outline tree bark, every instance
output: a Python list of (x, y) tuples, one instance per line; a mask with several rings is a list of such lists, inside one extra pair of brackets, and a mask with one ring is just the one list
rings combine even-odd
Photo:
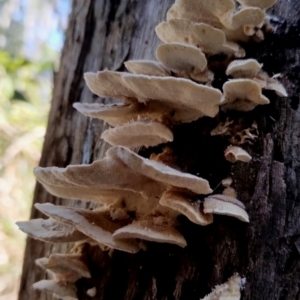
[[(230, 164), (223, 161), (224, 141), (219, 138), (207, 139), (207, 131), (212, 129), (218, 122), (214, 119), (204, 118), (192, 123), (175, 127), (175, 138), (171, 146), (177, 158), (177, 163), (188, 172), (199, 175), (209, 180), (212, 187), (216, 188), (222, 179), (231, 173), (238, 196), (245, 205), (250, 217), (250, 223), (246, 224), (229, 217), (216, 216), (212, 225), (203, 227), (192, 224), (182, 217), (181, 229), (189, 245), (183, 249), (173, 245), (149, 243), (147, 251), (132, 255), (118, 251), (104, 252), (98, 247), (86, 245), (84, 251), (93, 279), (82, 279), (77, 282), (79, 299), (129, 300), (150, 299), (198, 300), (210, 292), (215, 285), (223, 283), (236, 271), (248, 280), (241, 298), (245, 300), (261, 300), (266, 299), (291, 300), (300, 299), (300, 159), (300, 111), (299, 107), (300, 5), (297, 0), (286, 1), (280, 0), (269, 12), (276, 32), (268, 35), (262, 43), (245, 45), (247, 56), (255, 58), (264, 64), (264, 70), (271, 74), (282, 73), (281, 81), (288, 90), (289, 98), (279, 98), (272, 93), (266, 93), (272, 103), (248, 113), (235, 113), (230, 116), (251, 124), (254, 120), (258, 125), (259, 137), (254, 144), (246, 147), (254, 159), (248, 164)], [(74, 0), (59, 71), (55, 78), (52, 105), (40, 165), (65, 167), (69, 164), (88, 163), (103, 157), (108, 146), (99, 138), (107, 126), (101, 121), (84, 117), (71, 107), (74, 102), (110, 101), (97, 99), (87, 88), (82, 77), (85, 71), (112, 70), (123, 70), (123, 61), (130, 59), (154, 59), (155, 48), (159, 43), (153, 28), (165, 19), (166, 11), (172, 4), (173, 0), (149, 0), (145, 1), (125, 0)], [(34, 265), (34, 259), (58, 252), (66, 252), (72, 245), (51, 245), (28, 238), (19, 297), (20, 300), (47, 299), (51, 297), (32, 290), (31, 284), (46, 277), (45, 273)], [(55, 198), (46, 192), (41, 185), (37, 184), (33, 202), (48, 202), (79, 207), (92, 207), (92, 204)], [(98, 294), (93, 298), (86, 297), (86, 290), (95, 286)], [(31, 218), (44, 217), (33, 208)], [(148, 150), (140, 152), (146, 156), (150, 154)], [(152, 151), (159, 151), (159, 147)]]

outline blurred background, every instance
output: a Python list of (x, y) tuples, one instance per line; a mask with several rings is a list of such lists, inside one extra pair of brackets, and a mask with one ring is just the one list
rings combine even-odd
[(51, 100), (53, 72), (57, 70), (66, 27), (71, 5), (71, 0), (0, 0), (0, 300), (16, 300), (18, 292), (26, 236), (17, 229), (15, 222), (29, 219), (35, 181), (32, 170), (38, 164)]

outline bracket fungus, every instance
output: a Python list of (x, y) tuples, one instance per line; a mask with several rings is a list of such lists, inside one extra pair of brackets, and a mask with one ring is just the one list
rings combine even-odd
[(184, 238), (172, 225), (168, 223), (167, 219), (164, 218), (156, 220), (156, 218), (146, 218), (148, 219), (139, 220), (117, 230), (112, 236), (119, 239), (130, 238), (137, 238), (149, 241), (164, 243), (168, 243), (177, 245), (184, 248), (187, 244)]
[(235, 0), (243, 6), (248, 7), (246, 6), (255, 7), (259, 7), (259, 8), (264, 10), (269, 8), (273, 6), (277, 1), (278, 0)]
[[(288, 96), (285, 88), (277, 80), (278, 74), (271, 78), (262, 69), (262, 65), (254, 59), (234, 60), (245, 56), (245, 51), (237, 42), (247, 41), (252, 37), (263, 40), (263, 27), (266, 17), (265, 10), (275, 4), (276, 0), (226, 0), (218, 1), (196, 0), (177, 0), (167, 13), (167, 21), (157, 25), (155, 29), (157, 35), (164, 44), (158, 46), (156, 52), (157, 61), (143, 60), (131, 60), (124, 63), (129, 72), (118, 72), (106, 70), (95, 73), (85, 73), (84, 78), (89, 89), (99, 97), (107, 97), (121, 100), (114, 104), (86, 103), (75, 103), (74, 107), (84, 115), (103, 120), (113, 127), (104, 131), (101, 137), (113, 146), (106, 153), (106, 157), (87, 165), (70, 165), (65, 168), (51, 167), (34, 169), (37, 179), (47, 191), (56, 196), (72, 200), (93, 201), (98, 207), (91, 210), (60, 206), (49, 203), (35, 204), (36, 208), (50, 218), (18, 222), (20, 229), (35, 238), (48, 242), (85, 242), (131, 253), (135, 253), (144, 248), (143, 240), (177, 245), (183, 248), (188, 244), (178, 228), (181, 214), (195, 224), (205, 226), (213, 223), (213, 214), (227, 215), (249, 223), (249, 217), (242, 202), (236, 199), (236, 192), (231, 186), (232, 178), (223, 179), (222, 183), (225, 188), (222, 194), (213, 194), (208, 180), (179, 170), (172, 158), (172, 147), (167, 146), (161, 154), (150, 153), (150, 160), (127, 148), (148, 147), (173, 141), (174, 137), (172, 130), (179, 124), (191, 122), (203, 117), (216, 117), (220, 110), (235, 110), (247, 112), (259, 105), (264, 105), (270, 102), (262, 93), (262, 89), (274, 90), (279, 96)], [(52, 280), (43, 280), (34, 284), (34, 288), (50, 292), (65, 300), (77, 300), (74, 282), (81, 277), (90, 277), (89, 271), (81, 260), (80, 255), (69, 254), (65, 255), (56, 254), (36, 261), (39, 265), (49, 270), (54, 277)], [(224, 160), (249, 162), (252, 158), (246, 151), (236, 146), (254, 140), (258, 133), (256, 122), (250, 127), (242, 128), (228, 117), (209, 133), (226, 137), (231, 145), (225, 151)], [(240, 299), (241, 278), (236, 274), (225, 283), (216, 287), (212, 293), (202, 300)], [(220, 65), (223, 73), (234, 78), (223, 83), (223, 91), (211, 86), (215, 84), (213, 71)], [(97, 293), (95, 288), (86, 292), (91, 297)], [(200, 195), (209, 195), (203, 200), (197, 200)]]
[(130, 150), (124, 147), (112, 147), (107, 152), (107, 156), (111, 158), (116, 158), (120, 160), (127, 166), (136, 172), (160, 183), (167, 187), (172, 186), (186, 189), (191, 191), (197, 194), (208, 194), (212, 192), (212, 191), (207, 180), (201, 178), (188, 173), (184, 173), (167, 166), (159, 162), (147, 159), (142, 157)]
[(272, 90), (275, 91), (278, 96), (283, 97), (287, 97), (288, 95), (283, 85), (277, 80), (275, 75), (271, 79), (266, 72), (262, 71), (262, 64), (259, 64), (257, 60), (253, 59), (247, 59), (245, 60), (236, 60), (231, 62), (228, 66), (226, 71), (226, 75), (231, 76), (235, 78), (247, 78), (252, 79), (259, 84), (262, 89)]
[(230, 162), (234, 163), (238, 161), (246, 162), (250, 162), (252, 158), (245, 150), (239, 147), (235, 146), (229, 146), (225, 151), (225, 156), (226, 160), (230, 161)]
[(41, 240), (45, 242), (56, 243), (68, 243), (80, 241), (83, 241), (87, 239), (87, 237), (73, 227), (69, 225), (60, 223), (54, 219), (51, 218), (47, 219), (34, 219), (27, 221), (19, 222), (15, 223), (18, 225), (19, 229), (26, 233), (30, 236), (36, 239)]
[(155, 29), (158, 37), (165, 43), (182, 43), (189, 44), (201, 49), (203, 53), (204, 53), (210, 56), (213, 55), (223, 53), (230, 56), (239, 57), (245, 57), (245, 51), (238, 44), (231, 42), (227, 42), (224, 32), (207, 24), (203, 23), (195, 23), (187, 19), (170, 19), (172, 20), (158, 24)]
[(105, 141), (114, 146), (121, 145), (130, 148), (145, 146), (146, 147), (155, 146), (159, 144), (173, 141), (173, 133), (169, 128), (162, 124), (157, 122), (149, 121), (136, 121), (124, 125), (109, 129), (105, 130), (102, 134), (101, 139), (102, 137)]
[(166, 69), (159, 63), (154, 61), (146, 60), (132, 60), (124, 63), (128, 71), (134, 74), (138, 74), (152, 76), (170, 76), (170, 72)]
[(128, 240), (124, 239), (120, 240), (113, 239), (112, 235), (116, 230), (124, 225), (123, 221), (116, 222), (111, 220), (109, 214), (105, 212), (92, 211), (88, 210), (71, 208), (70, 207), (56, 206), (50, 203), (38, 204), (34, 204), (36, 208), (45, 214), (63, 223), (69, 224), (75, 227), (76, 229), (100, 244), (116, 249), (131, 253), (135, 253), (139, 251), (139, 247), (137, 242), (133, 240)]
[(33, 284), (33, 288), (37, 290), (44, 291), (57, 297), (57, 299), (64, 300), (78, 300), (77, 296), (77, 292), (76, 288), (74, 284), (65, 284), (57, 282), (54, 280), (42, 280)]
[(236, 199), (237, 198), (230, 197), (223, 195), (212, 195), (204, 199), (204, 213), (210, 213), (230, 216), (234, 217), (244, 222), (249, 222), (249, 217), (242, 202)]
[(223, 86), (223, 95), (222, 108), (225, 109), (244, 111), (249, 111), (253, 109), (258, 105), (265, 105), (270, 103), (269, 99), (262, 95), (261, 87), (254, 81), (250, 79), (236, 79), (225, 82)]
[[(36, 208), (63, 226), (67, 226), (68, 231), (82, 232), (83, 239), (90, 239), (99, 244), (131, 253), (137, 252), (140, 248), (135, 238), (160, 242), (168, 242), (184, 247), (186, 243), (183, 236), (175, 229), (176, 219), (179, 214), (185, 215), (193, 222), (200, 225), (206, 225), (212, 223), (212, 215), (203, 213), (198, 204), (192, 203), (187, 194), (208, 194), (212, 192), (207, 180), (169, 167), (159, 162), (147, 159), (140, 156), (127, 148), (118, 146), (108, 149), (106, 158), (87, 165), (75, 165), (64, 168), (49, 167), (45, 168), (36, 168), (35, 173), (37, 178), (49, 192), (60, 197), (90, 201), (94, 201), (100, 204), (99, 208), (93, 210), (79, 209), (53, 205), (49, 203), (35, 204)], [(175, 205), (173, 207), (168, 198), (170, 194)], [(134, 212), (134, 217), (130, 217), (128, 212)], [(184, 192), (178, 192), (178, 189), (184, 189)], [(23, 223), (31, 224), (34, 220)], [(129, 241), (126, 237), (130, 237)]]
[[(96, 73), (85, 73), (85, 79), (92, 92), (101, 97), (110, 97), (117, 98), (126, 102), (111, 105), (95, 104), (87, 104), (75, 103), (74, 107), (85, 115), (102, 119), (106, 121), (111, 125), (117, 127), (114, 129), (109, 129), (103, 134), (103, 138), (113, 145), (122, 145), (130, 147), (149, 146), (154, 146), (163, 142), (172, 141), (173, 137), (170, 131), (166, 127), (166, 123), (182, 123), (191, 122), (201, 117), (205, 116), (214, 117), (219, 111), (222, 95), (218, 89), (196, 83), (188, 79), (169, 76), (151, 76), (140, 74), (136, 74), (106, 71)], [(202, 75), (203, 80), (208, 81), (212, 79), (209, 71), (198, 73), (196, 70), (193, 74), (199, 79)], [(147, 138), (139, 139), (141, 131), (144, 129), (151, 135)], [(136, 65), (140, 68), (143, 63), (129, 63), (129, 68)], [(114, 85), (119, 87), (112, 91)], [(162, 123), (160, 125), (156, 123), (151, 123), (150, 121)], [(150, 62), (143, 64), (149, 66)], [(129, 125), (132, 130), (127, 130)], [(152, 65), (158, 66), (154, 62)]]
[(79, 254), (64, 254), (56, 253), (50, 255), (49, 258), (44, 257), (36, 260), (36, 264), (42, 268), (45, 269), (51, 273), (56, 281), (61, 282), (74, 282), (83, 277), (88, 278), (92, 277), (86, 265), (82, 260), (82, 256)]
[(237, 274), (235, 274), (230, 278), (229, 277), (228, 281), (220, 285), (216, 286), (212, 292), (208, 295), (201, 299), (202, 300), (231, 300), (240, 300), (241, 295), (240, 291), (242, 287), (242, 281), (241, 277)]
[(183, 190), (176, 189), (172, 188), (174, 189), (170, 189), (163, 193), (159, 203), (163, 206), (167, 207), (171, 209), (179, 212), (179, 213), (184, 215), (192, 222), (203, 226), (211, 224), (213, 221), (213, 214), (205, 214), (202, 209), (200, 201), (196, 201), (192, 202), (190, 198), (191, 193), (187, 192)]
[(169, 44), (163, 44), (158, 46), (156, 52), (156, 57), (165, 67), (173, 72), (180, 77), (189, 78), (194, 80), (198, 82), (211, 83), (213, 80), (213, 73), (207, 69), (207, 60), (203, 52), (198, 48), (194, 46), (186, 44), (178, 43), (171, 43)]
[(265, 13), (263, 9), (253, 6), (249, 6), (243, 7), (236, 11), (236, 2), (233, 0), (217, 1), (197, 0), (176, 0), (175, 3), (169, 10), (167, 14), (167, 20), (178, 19), (187, 19), (193, 22), (200, 23), (205, 23), (224, 31), (227, 37), (231, 40), (247, 40), (247, 36), (257, 34), (257, 29), (261, 28), (265, 20)]

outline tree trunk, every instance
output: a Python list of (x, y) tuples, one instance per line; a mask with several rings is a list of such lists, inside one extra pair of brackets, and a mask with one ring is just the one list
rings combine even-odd
[[(148, 250), (133, 255), (118, 251), (111, 253), (102, 251), (98, 247), (86, 245), (84, 249), (93, 278), (89, 280), (78, 280), (77, 285), (80, 299), (89, 299), (85, 293), (88, 288), (96, 286), (97, 294), (93, 299), (118, 300), (145, 299), (181, 299), (198, 300), (208, 293), (215, 285), (223, 283), (236, 271), (247, 279), (241, 299), (254, 300), (272, 299), (289, 300), (300, 299), (300, 194), (300, 154), (299, 63), (300, 51), (299, 28), (300, 3), (296, 0), (287, 1), (279, 0), (270, 12), (276, 32), (268, 35), (263, 43), (245, 45), (247, 57), (257, 58), (269, 74), (282, 73), (281, 81), (288, 90), (289, 98), (278, 98), (272, 93), (267, 94), (271, 101), (270, 105), (259, 107), (248, 113), (234, 113), (232, 117), (258, 123), (259, 138), (246, 148), (254, 158), (250, 164), (228, 164), (221, 161), (222, 141), (217, 138), (207, 144), (203, 134), (207, 127), (212, 128), (217, 124), (215, 120), (204, 118), (175, 128), (175, 140), (171, 146), (178, 157), (177, 163), (193, 174), (200, 174), (209, 180), (212, 187), (217, 187), (218, 183), (229, 174), (232, 174), (238, 197), (245, 205), (250, 217), (250, 223), (246, 224), (229, 217), (216, 216), (213, 224), (205, 227), (195, 225), (182, 218), (181, 229), (189, 245), (183, 249), (173, 245), (149, 243)], [(167, 9), (173, 4), (173, 0), (149, 0), (145, 1), (125, 0), (74, 0), (59, 71), (55, 77), (53, 98), (46, 137), (40, 165), (65, 167), (69, 164), (88, 163), (103, 157), (108, 147), (99, 137), (106, 127), (101, 121), (85, 117), (71, 108), (74, 102), (91, 102), (100, 101), (88, 89), (83, 80), (83, 73), (87, 71), (110, 70), (123, 70), (123, 61), (130, 59), (154, 59), (155, 48), (159, 43), (153, 28), (165, 18)], [(53, 298), (32, 290), (31, 284), (46, 277), (45, 273), (34, 265), (34, 259), (58, 252), (66, 252), (72, 245), (51, 245), (28, 238), (19, 297), (20, 300)], [(92, 207), (80, 201), (69, 201), (52, 197), (37, 183), (33, 202), (49, 202), (79, 207)], [(33, 208), (31, 218), (44, 217)], [(143, 156), (150, 152), (144, 151)]]

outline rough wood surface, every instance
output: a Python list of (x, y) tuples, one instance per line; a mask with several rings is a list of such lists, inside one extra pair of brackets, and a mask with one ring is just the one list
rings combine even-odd
[[(86, 246), (84, 252), (94, 280), (78, 280), (79, 299), (130, 300), (170, 299), (179, 300), (198, 300), (210, 291), (212, 287), (225, 281), (236, 271), (245, 276), (247, 281), (242, 300), (300, 300), (300, 158), (299, 60), (300, 56), (300, 3), (296, 0), (280, 1), (270, 12), (276, 32), (268, 36), (263, 43), (246, 45), (247, 56), (258, 58), (264, 65), (264, 69), (270, 74), (283, 73), (282, 80), (290, 95), (288, 99), (280, 99), (272, 93), (267, 94), (271, 100), (271, 105), (260, 107), (247, 114), (235, 114), (231, 117), (247, 119), (250, 123), (254, 120), (258, 123), (259, 139), (247, 149), (255, 159), (249, 164), (237, 163), (232, 166), (221, 160), (225, 141), (218, 139), (207, 139), (207, 132), (216, 125), (216, 121), (204, 118), (196, 122), (175, 128), (175, 140), (173, 146), (179, 165), (186, 170), (209, 179), (213, 188), (226, 176), (232, 174), (239, 199), (245, 203), (250, 216), (250, 224), (245, 224), (232, 218), (216, 216), (214, 224), (204, 227), (195, 225), (182, 218), (182, 230), (189, 246), (183, 249), (171, 245), (150, 244), (148, 251), (133, 255), (116, 251), (112, 253), (103, 252), (97, 247)], [(82, 116), (72, 108), (72, 103), (101, 101), (89, 92), (82, 77), (84, 71), (95, 71), (106, 68), (113, 70), (123, 70), (123, 62), (127, 59), (152, 59), (158, 42), (154, 32), (155, 25), (165, 19), (166, 12), (173, 0), (149, 0), (145, 1), (123, 0), (74, 0), (61, 61), (61, 67), (55, 78), (53, 100), (40, 166), (64, 166), (77, 163), (88, 163), (104, 155), (107, 145), (99, 138), (105, 126), (102, 122)], [(56, 252), (65, 252), (70, 245), (53, 246), (28, 238), (19, 300), (52, 299), (52, 297), (32, 291), (31, 284), (46, 277), (44, 273), (33, 264), (35, 259)], [(80, 201), (69, 201), (56, 198), (50, 195), (38, 184), (35, 191), (34, 202), (49, 202), (80, 207), (87, 207)], [(89, 299), (84, 292), (93, 286), (97, 287), (97, 296)], [(34, 208), (31, 217), (42, 217)], [(148, 155), (150, 151), (143, 151), (142, 155)]]

